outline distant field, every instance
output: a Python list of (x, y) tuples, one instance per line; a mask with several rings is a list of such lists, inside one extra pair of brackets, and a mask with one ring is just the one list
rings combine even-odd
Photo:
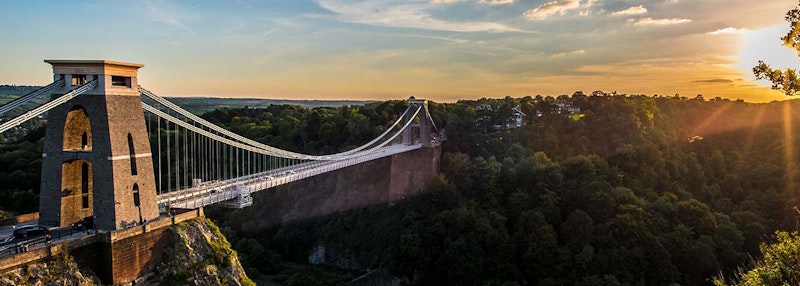
[[(196, 114), (202, 114), (220, 108), (240, 108), (244, 107), (261, 108), (271, 105), (297, 105), (308, 108), (321, 107), (336, 107), (344, 105), (364, 105), (375, 101), (328, 100), (296, 100), (274, 99), (238, 98), (218, 98), (196, 97), (170, 97), (168, 100)], [(5, 104), (21, 96), (40, 88), (39, 86), (26, 86), (0, 85), (0, 105)]]
[(7, 103), (19, 97), (18, 95), (2, 94), (0, 94), (0, 105), (6, 104)]
[(196, 114), (200, 114), (220, 108), (241, 108), (246, 106), (253, 108), (263, 108), (272, 105), (297, 105), (308, 108), (321, 107), (336, 107), (344, 105), (364, 105), (376, 101), (328, 100), (296, 100), (274, 99), (235, 98), (222, 98), (188, 97), (169, 97), (168, 100)]
[(26, 86), (4, 85), (0, 85), (0, 105), (5, 104), (19, 97), (37, 89), (41, 87), (37, 86)]

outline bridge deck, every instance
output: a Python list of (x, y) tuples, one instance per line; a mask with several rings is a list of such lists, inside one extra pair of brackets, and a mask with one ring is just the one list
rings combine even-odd
[(204, 182), (196, 186), (158, 195), (159, 206), (169, 206), (170, 208), (193, 209), (217, 203), (224, 202), (227, 206), (240, 207), (245, 207), (252, 204), (251, 193), (259, 191), (350, 166), (365, 162), (422, 148), (422, 144), (407, 145), (403, 144), (387, 146), (359, 157), (344, 160), (303, 163), (293, 166), (226, 180), (208, 182)]

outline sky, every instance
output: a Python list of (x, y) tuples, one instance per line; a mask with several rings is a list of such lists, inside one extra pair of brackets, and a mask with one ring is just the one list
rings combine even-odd
[(282, 99), (336, 99), (375, 100), (402, 99), (412, 96), (444, 102), (466, 99), (571, 94), (578, 90), (588, 93), (596, 90), (632, 94), (720, 97), (760, 102), (789, 98), (754, 79), (751, 69), (761, 58), (774, 67), (799, 67), (798, 53), (781, 46), (780, 37), (789, 30), (783, 15), (799, 2), (791, 0), (404, 0), (349, 1), (345, 0), (200, 1), (92, 0), (88, 1), (3, 1), (0, 5), (0, 71), (0, 84), (43, 85), (52, 80), (52, 70), (43, 59), (104, 59), (145, 64), (139, 72), (139, 84), (162, 96), (244, 97)]

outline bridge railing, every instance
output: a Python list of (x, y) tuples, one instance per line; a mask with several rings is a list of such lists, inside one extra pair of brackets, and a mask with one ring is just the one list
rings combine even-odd
[[(387, 146), (377, 151), (353, 158), (336, 161), (313, 162), (297, 165), (290, 169), (276, 173), (274, 170), (216, 182), (212, 184), (204, 185), (159, 195), (158, 199), (159, 205), (166, 207), (167, 205), (173, 208), (190, 209), (197, 208), (221, 202), (248, 196), (252, 193), (299, 180), (373, 160), (421, 148), (422, 144), (411, 145), (399, 144)], [(240, 207), (235, 203), (230, 203), (229, 206)]]

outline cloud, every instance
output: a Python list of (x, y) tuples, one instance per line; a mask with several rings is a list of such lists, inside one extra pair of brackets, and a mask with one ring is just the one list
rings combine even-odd
[(523, 14), (530, 19), (537, 20), (541, 20), (554, 15), (565, 15), (568, 11), (578, 9), (591, 7), (596, 1), (594, 0), (587, 0), (584, 2), (581, 0), (562, 0), (560, 1), (554, 1), (542, 4), (535, 8), (527, 11)]
[(567, 52), (562, 52), (554, 54), (550, 57), (554, 58), (557, 58), (566, 56), (571, 55), (582, 55), (586, 53), (586, 51), (582, 49), (578, 50), (575, 50)]
[(155, 2), (156, 3), (162, 3), (158, 1), (143, 1), (152, 19), (158, 22), (171, 26), (183, 29), (191, 33), (195, 32), (192, 30), (181, 21), (176, 13), (171, 13), (171, 11), (165, 11), (162, 7), (156, 6)]
[(629, 22), (634, 22), (634, 25), (638, 26), (659, 25), (657, 26), (672, 25), (677, 24), (688, 23), (692, 21), (691, 19), (677, 18), (653, 19), (649, 17), (644, 18), (636, 19), (628, 19)]
[[(316, 3), (322, 8), (336, 14), (336, 18), (341, 21), (346, 22), (388, 27), (458, 32), (490, 32), (494, 33), (515, 32), (529, 32), (496, 22), (476, 21), (466, 21), (460, 22), (437, 19), (428, 11), (435, 3), (426, 2), (386, 1), (364, 2), (355, 2), (348, 0), (317, 0)], [(434, 0), (442, 3), (454, 1), (452, 0)]]
[(730, 27), (726, 27), (728, 28), (724, 28), (709, 32), (706, 34), (713, 35), (732, 34), (740, 34), (749, 30), (745, 29), (741, 29)]
[(496, 5), (513, 4), (514, 2), (514, 0), (479, 0), (479, 3), (483, 4)]
[[(478, 0), (477, 2), (481, 4), (495, 5), (512, 4), (514, 3), (514, 0)], [(439, 4), (443, 3), (446, 4), (461, 2), (465, 2), (467, 0), (430, 0), (430, 3)]]
[(613, 16), (624, 15), (640, 15), (648, 13), (648, 10), (642, 5), (638, 5), (640, 6), (636, 6), (630, 7), (624, 10), (618, 11), (612, 13)]
[(697, 80), (692, 81), (692, 82), (697, 83), (731, 83), (735, 81), (729, 79), (725, 79), (715, 78), (716, 79)]
[(265, 32), (260, 35), (261, 37), (265, 38), (274, 33), (278, 31), (280, 29), (278, 28), (274, 28)]

